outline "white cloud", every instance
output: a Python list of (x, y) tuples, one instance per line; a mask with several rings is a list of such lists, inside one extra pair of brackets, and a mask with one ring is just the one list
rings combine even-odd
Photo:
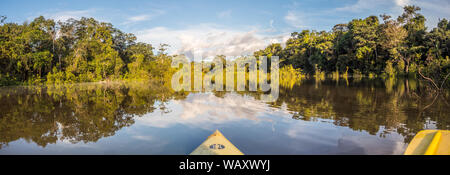
[(94, 10), (90, 9), (89, 10), (85, 10), (69, 11), (62, 11), (54, 13), (48, 13), (43, 15), (44, 17), (53, 19), (57, 21), (65, 21), (72, 18), (76, 19), (80, 19), (82, 17), (92, 17), (93, 15)]
[(135, 16), (128, 17), (126, 21), (122, 24), (127, 24), (139, 22), (152, 20), (153, 19), (166, 13), (162, 10), (152, 10), (151, 12), (147, 14), (143, 14)]
[(132, 22), (144, 21), (149, 19), (151, 17), (148, 15), (140, 15), (138, 16), (134, 16), (127, 19)]
[(380, 9), (376, 7), (378, 6), (397, 5), (397, 7), (399, 3), (403, 3), (408, 0), (375, 0), (377, 1), (371, 0), (359, 0), (354, 4), (353, 4), (338, 8), (336, 8), (336, 11), (345, 12), (364, 12), (368, 10), (378, 9)]
[(162, 128), (168, 128), (179, 124), (197, 128), (208, 129), (212, 130), (218, 125), (224, 125), (222, 124), (237, 122), (243, 120), (248, 120), (254, 122), (274, 122), (269, 116), (281, 116), (288, 115), (288, 112), (282, 109), (270, 108), (268, 104), (254, 99), (255, 98), (241, 96), (236, 94), (227, 94), (223, 99), (212, 94), (201, 93), (203, 94), (190, 94), (185, 100), (177, 101), (172, 101), (168, 107), (171, 109), (176, 109), (172, 113), (166, 114), (171, 116), (158, 116), (159, 112), (150, 113), (143, 117), (136, 118), (136, 123), (140, 125)]
[(220, 18), (230, 18), (231, 16), (232, 11), (231, 10), (227, 10), (225, 11), (224, 11), (217, 13), (217, 16)]
[(381, 138), (375, 135), (368, 135), (365, 133), (359, 133), (359, 135), (343, 135), (338, 139), (337, 146), (337, 154), (357, 154), (380, 155), (386, 154), (401, 155), (405, 150), (407, 145), (401, 141), (404, 137), (396, 133), (391, 133), (385, 136), (385, 138)]
[(263, 31), (268, 32), (276, 32), (277, 30), (274, 26), (274, 24), (273, 26), (274, 21), (272, 18), (269, 22), (269, 28)]
[(304, 25), (305, 21), (303, 15), (297, 12), (290, 10), (289, 10), (284, 18), (285, 21), (290, 25), (297, 28), (301, 28), (305, 27)]
[(406, 5), (409, 5), (410, 4), (410, 0), (395, 0), (395, 4), (398, 6), (402, 7)]
[(152, 136), (148, 135), (134, 135), (131, 137), (138, 140), (149, 141), (155, 140)]
[(440, 19), (447, 18), (445, 19), (450, 19), (450, 1), (446, 0), (430, 0), (428, 1), (413, 1), (412, 3), (422, 8), (422, 9), (421, 13), (427, 18), (426, 24), (429, 29), (436, 27), (439, 20)]
[(450, 15), (450, 1), (446, 0), (431, 0), (429, 1), (414, 1), (414, 4), (416, 4), (420, 7), (425, 11), (433, 12), (437, 14), (441, 14), (443, 17), (447, 17), (447, 19)]
[(156, 46), (161, 43), (165, 43), (171, 46), (170, 52), (174, 54), (185, 54), (189, 56), (198, 55), (202, 55), (203, 57), (219, 55), (234, 56), (247, 55), (251, 54), (255, 51), (263, 48), (273, 42), (284, 43), (287, 39), (288, 34), (276, 35), (267, 35), (261, 34), (259, 30), (245, 30), (231, 29), (213, 24), (202, 24), (195, 26), (189, 26), (183, 29), (172, 29), (164, 27), (157, 27), (136, 32), (136, 35), (139, 41), (150, 43)]

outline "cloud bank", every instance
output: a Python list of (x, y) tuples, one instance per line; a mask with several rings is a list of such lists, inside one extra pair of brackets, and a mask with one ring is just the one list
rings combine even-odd
[(157, 47), (160, 43), (165, 43), (171, 46), (170, 52), (174, 54), (184, 54), (188, 56), (201, 55), (204, 57), (219, 55), (233, 56), (248, 55), (253, 54), (254, 51), (262, 49), (271, 43), (284, 43), (289, 38), (289, 34), (268, 35), (260, 30), (247, 30), (231, 29), (213, 24), (202, 24), (195, 26), (190, 26), (183, 29), (175, 29), (164, 27), (156, 27), (149, 29), (136, 32), (136, 35), (139, 41), (150, 43)]

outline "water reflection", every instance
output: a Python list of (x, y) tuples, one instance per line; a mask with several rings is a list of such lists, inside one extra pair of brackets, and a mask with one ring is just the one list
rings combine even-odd
[(173, 93), (167, 86), (161, 86), (141, 84), (95, 84), (81, 84), (70, 86), (26, 87), (12, 87), (2, 88), (0, 92), (0, 108), (1, 113), (0, 120), (0, 148), (15, 140), (23, 139), (28, 142), (32, 141), (38, 145), (44, 147), (48, 144), (54, 143), (58, 140), (63, 140), (71, 143), (86, 142), (95, 142), (104, 137), (112, 136), (121, 128), (133, 125), (135, 121), (135, 116), (140, 116), (152, 112), (157, 108), (165, 110), (165, 104), (168, 100), (184, 98), (187, 94), (179, 94)]
[(311, 79), (289, 84), (289, 86), (281, 87), (279, 99), (273, 103), (263, 103), (257, 99), (261, 96), (256, 92), (244, 92), (232, 93), (222, 92), (200, 93), (181, 93), (172, 91), (170, 86), (150, 83), (121, 83), (103, 84), (95, 83), (66, 86), (34, 87), (8, 87), (0, 89), (0, 154), (20, 154), (27, 148), (29, 154), (49, 153), (64, 154), (71, 153), (104, 154), (188, 154), (213, 130), (220, 128), (245, 154), (401, 154), (407, 144), (418, 131), (428, 128), (450, 129), (448, 90), (435, 100), (433, 94), (426, 93), (422, 82), (415, 80), (390, 79), (386, 80), (351, 79), (329, 80), (319, 80)]
[[(335, 125), (348, 127), (357, 131), (365, 131), (373, 135), (381, 131), (380, 137), (382, 137), (387, 133), (395, 132), (400, 134), (405, 137), (404, 143), (409, 142), (416, 133), (425, 128), (431, 128), (446, 129), (450, 128), (450, 124), (448, 99), (445, 98), (448, 93), (442, 94), (440, 99), (433, 102), (432, 94), (424, 92), (424, 87), (419, 87), (419, 81), (415, 80), (389, 79), (385, 81), (381, 80), (355, 79), (348, 86), (345, 81), (338, 82), (329, 80), (327, 81), (321, 81), (319, 87), (317, 82), (303, 82), (303, 86), (295, 86), (280, 94), (280, 98), (275, 105), (279, 106), (286, 103), (289, 111), (294, 111), (292, 118), (309, 121), (314, 121), (320, 119), (328, 119)], [(313, 87), (305, 84), (315, 84)], [(425, 108), (431, 104), (429, 110)]]

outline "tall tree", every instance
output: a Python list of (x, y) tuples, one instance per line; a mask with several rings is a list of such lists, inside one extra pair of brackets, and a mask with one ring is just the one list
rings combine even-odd
[(406, 45), (405, 49), (401, 55), (405, 65), (405, 69), (404, 70), (406, 74), (408, 74), (411, 61), (415, 62), (419, 60), (424, 55), (422, 54), (425, 48), (424, 45), (424, 37), (426, 32), (425, 21), (425, 17), (418, 12), (422, 8), (415, 6), (405, 6), (404, 11), (402, 15), (397, 18), (398, 22), (403, 25), (403, 29), (404, 27), (407, 32)]

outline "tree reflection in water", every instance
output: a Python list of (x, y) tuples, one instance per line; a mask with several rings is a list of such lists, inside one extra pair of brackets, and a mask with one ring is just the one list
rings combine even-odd
[(427, 92), (423, 83), (415, 79), (389, 79), (385, 80), (379, 79), (374, 80), (366, 79), (351, 79), (348, 86), (346, 80), (324, 80), (319, 82), (312, 80), (303, 81), (301, 85), (290, 88), (285, 88), (281, 90), (279, 100), (272, 105), (276, 106), (287, 105), (289, 111), (292, 111), (293, 117), (295, 119), (310, 121), (321, 119), (328, 119), (332, 121), (334, 125), (348, 127), (357, 131), (366, 131), (375, 136), (379, 131), (381, 137), (391, 132), (396, 132), (405, 137), (404, 143), (408, 143), (419, 130), (432, 128), (443, 129), (450, 129), (450, 107), (448, 103), (448, 90), (439, 96), (439, 99), (433, 102), (433, 95)]
[[(61, 140), (68, 141), (72, 143), (85, 142), (95, 142), (104, 137), (112, 136), (121, 128), (133, 125), (136, 118), (153, 112), (157, 109), (164, 112), (172, 112), (166, 104), (173, 100), (183, 100), (188, 96), (187, 92), (175, 92), (167, 85), (143, 83), (94, 83), (58, 86), (6, 87), (0, 89), (0, 149), (9, 143), (21, 139), (34, 143), (43, 147)], [(435, 100), (433, 94), (426, 93), (424, 84), (417, 80), (394, 79), (380, 80), (358, 79), (322, 80), (306, 79), (301, 82), (287, 83), (285, 87), (280, 87), (280, 95), (277, 101), (268, 105), (278, 108), (286, 108), (295, 120), (331, 122), (335, 125), (351, 128), (355, 131), (365, 131), (370, 134), (382, 137), (395, 131), (405, 137), (404, 143), (408, 143), (418, 131), (427, 128), (450, 129), (450, 107), (448, 103), (449, 91), (446, 91)], [(257, 100), (260, 96), (260, 92), (238, 92), (237, 94), (251, 96)], [(226, 92), (214, 92), (215, 97), (226, 98)]]
[(32, 87), (9, 87), (0, 89), (0, 106), (1, 110), (0, 125), (0, 148), (10, 142), (20, 139), (24, 139), (28, 142), (32, 141), (38, 145), (44, 147), (48, 144), (54, 143), (58, 140), (66, 140), (72, 143), (83, 142), (95, 142), (104, 137), (112, 136), (117, 131), (134, 123), (134, 117), (138, 117), (144, 114), (153, 112), (157, 108), (165, 110), (165, 103), (171, 99), (183, 99), (187, 94), (179, 93), (175, 93), (167, 86), (161, 86), (150, 83), (115, 83), (109, 84), (93, 83), (91, 84), (85, 84), (58, 86)]

